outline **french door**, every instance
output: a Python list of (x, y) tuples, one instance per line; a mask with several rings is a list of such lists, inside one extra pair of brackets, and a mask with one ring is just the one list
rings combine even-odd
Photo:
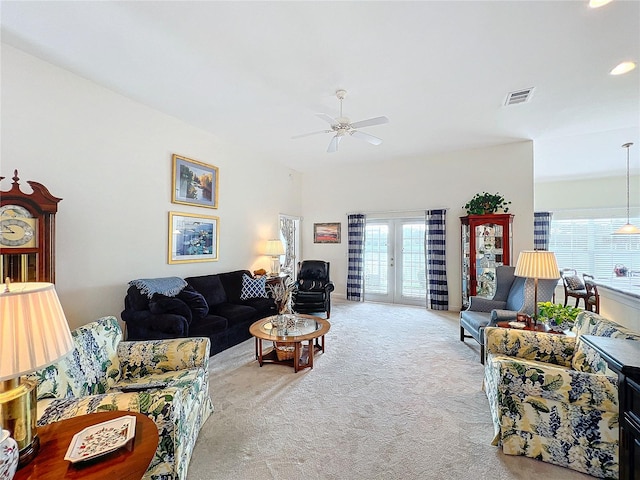
[(365, 273), (364, 288), (365, 300), (389, 303), (397, 303), (415, 305), (426, 305), (426, 283), (425, 260), (425, 227), (423, 218), (367, 220), (365, 234), (364, 273)]

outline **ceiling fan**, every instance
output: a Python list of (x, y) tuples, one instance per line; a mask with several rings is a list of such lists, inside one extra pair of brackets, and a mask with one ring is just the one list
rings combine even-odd
[(330, 124), (330, 129), (323, 130), (295, 136), (291, 139), (296, 139), (312, 135), (323, 133), (333, 133), (334, 135), (331, 140), (328, 147), (327, 152), (331, 153), (337, 151), (340, 142), (344, 136), (349, 135), (363, 140), (374, 145), (381, 145), (382, 139), (361, 131), (357, 130), (358, 128), (384, 124), (389, 122), (388, 118), (384, 116), (376, 117), (352, 123), (348, 117), (343, 116), (342, 108), (344, 99), (346, 95), (347, 91), (341, 89), (336, 91), (336, 96), (340, 102), (340, 117), (334, 118), (329, 115), (321, 113), (315, 115)]

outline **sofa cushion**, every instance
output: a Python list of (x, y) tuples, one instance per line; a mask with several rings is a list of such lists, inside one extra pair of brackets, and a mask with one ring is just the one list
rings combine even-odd
[(243, 273), (242, 280), (242, 288), (240, 296), (240, 300), (245, 300), (253, 298), (267, 298), (266, 285), (266, 276), (259, 277), (254, 279)]
[(177, 295), (177, 298), (183, 301), (189, 308), (192, 314), (193, 319), (200, 319), (206, 316), (209, 311), (208, 305), (203, 295), (195, 290), (192, 286), (188, 285)]
[(256, 310), (250, 306), (228, 303), (224, 303), (213, 306), (210, 310), (211, 315), (212, 314), (221, 316), (227, 319), (229, 328), (237, 324), (254, 320), (256, 315)]
[(150, 312), (157, 315), (167, 313), (183, 316), (187, 321), (187, 323), (191, 323), (192, 319), (192, 313), (187, 304), (180, 299), (175, 297), (169, 297), (162, 294), (155, 293), (149, 302), (149, 308)]
[(238, 270), (236, 271), (228, 272), (219, 274), (220, 279), (224, 288), (228, 301), (232, 303), (241, 303), (240, 297), (242, 290), (242, 278), (245, 274), (251, 278), (251, 273), (247, 270)]
[(189, 328), (189, 336), (197, 336), (208, 337), (228, 329), (228, 323), (226, 318), (216, 315), (207, 315), (198, 319), (194, 319)]
[(242, 304), (254, 308), (261, 316), (268, 315), (276, 314), (276, 308), (275, 303), (273, 298), (253, 298), (242, 301)]
[(213, 306), (227, 302), (227, 296), (219, 275), (203, 275), (205, 276), (190, 277), (185, 280), (198, 292), (203, 295), (204, 299), (205, 299), (210, 311)]

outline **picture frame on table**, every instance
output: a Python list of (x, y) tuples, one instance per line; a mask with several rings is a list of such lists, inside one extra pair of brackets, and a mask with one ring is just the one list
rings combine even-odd
[(168, 259), (168, 264), (175, 264), (201, 262), (217, 261), (219, 249), (219, 217), (177, 212), (169, 212)]
[(314, 239), (314, 243), (341, 243), (341, 223), (337, 222), (338, 223), (314, 223), (313, 228)]
[(199, 206), (209, 208), (218, 208), (219, 172), (219, 168), (211, 165), (179, 155), (173, 153), (172, 158), (172, 203)]

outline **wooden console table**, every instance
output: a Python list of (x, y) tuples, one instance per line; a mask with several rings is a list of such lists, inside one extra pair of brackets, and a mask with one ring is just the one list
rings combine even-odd
[(619, 480), (627, 480), (640, 479), (640, 341), (584, 335), (580, 338), (598, 351), (610, 369), (618, 375), (619, 411), (620, 438), (619, 455)]
[[(38, 427), (37, 432), (40, 442), (40, 451), (34, 459), (16, 472), (14, 480), (45, 480), (74, 479), (93, 480), (97, 479), (124, 480), (140, 480), (146, 471), (156, 451), (159, 439), (158, 431), (154, 422), (145, 415), (136, 412), (114, 411), (83, 415), (49, 424), (43, 427)], [(119, 417), (124, 415), (132, 415), (136, 417), (134, 446), (130, 451), (122, 448), (93, 460), (74, 464), (63, 459), (74, 435), (87, 427)]]

